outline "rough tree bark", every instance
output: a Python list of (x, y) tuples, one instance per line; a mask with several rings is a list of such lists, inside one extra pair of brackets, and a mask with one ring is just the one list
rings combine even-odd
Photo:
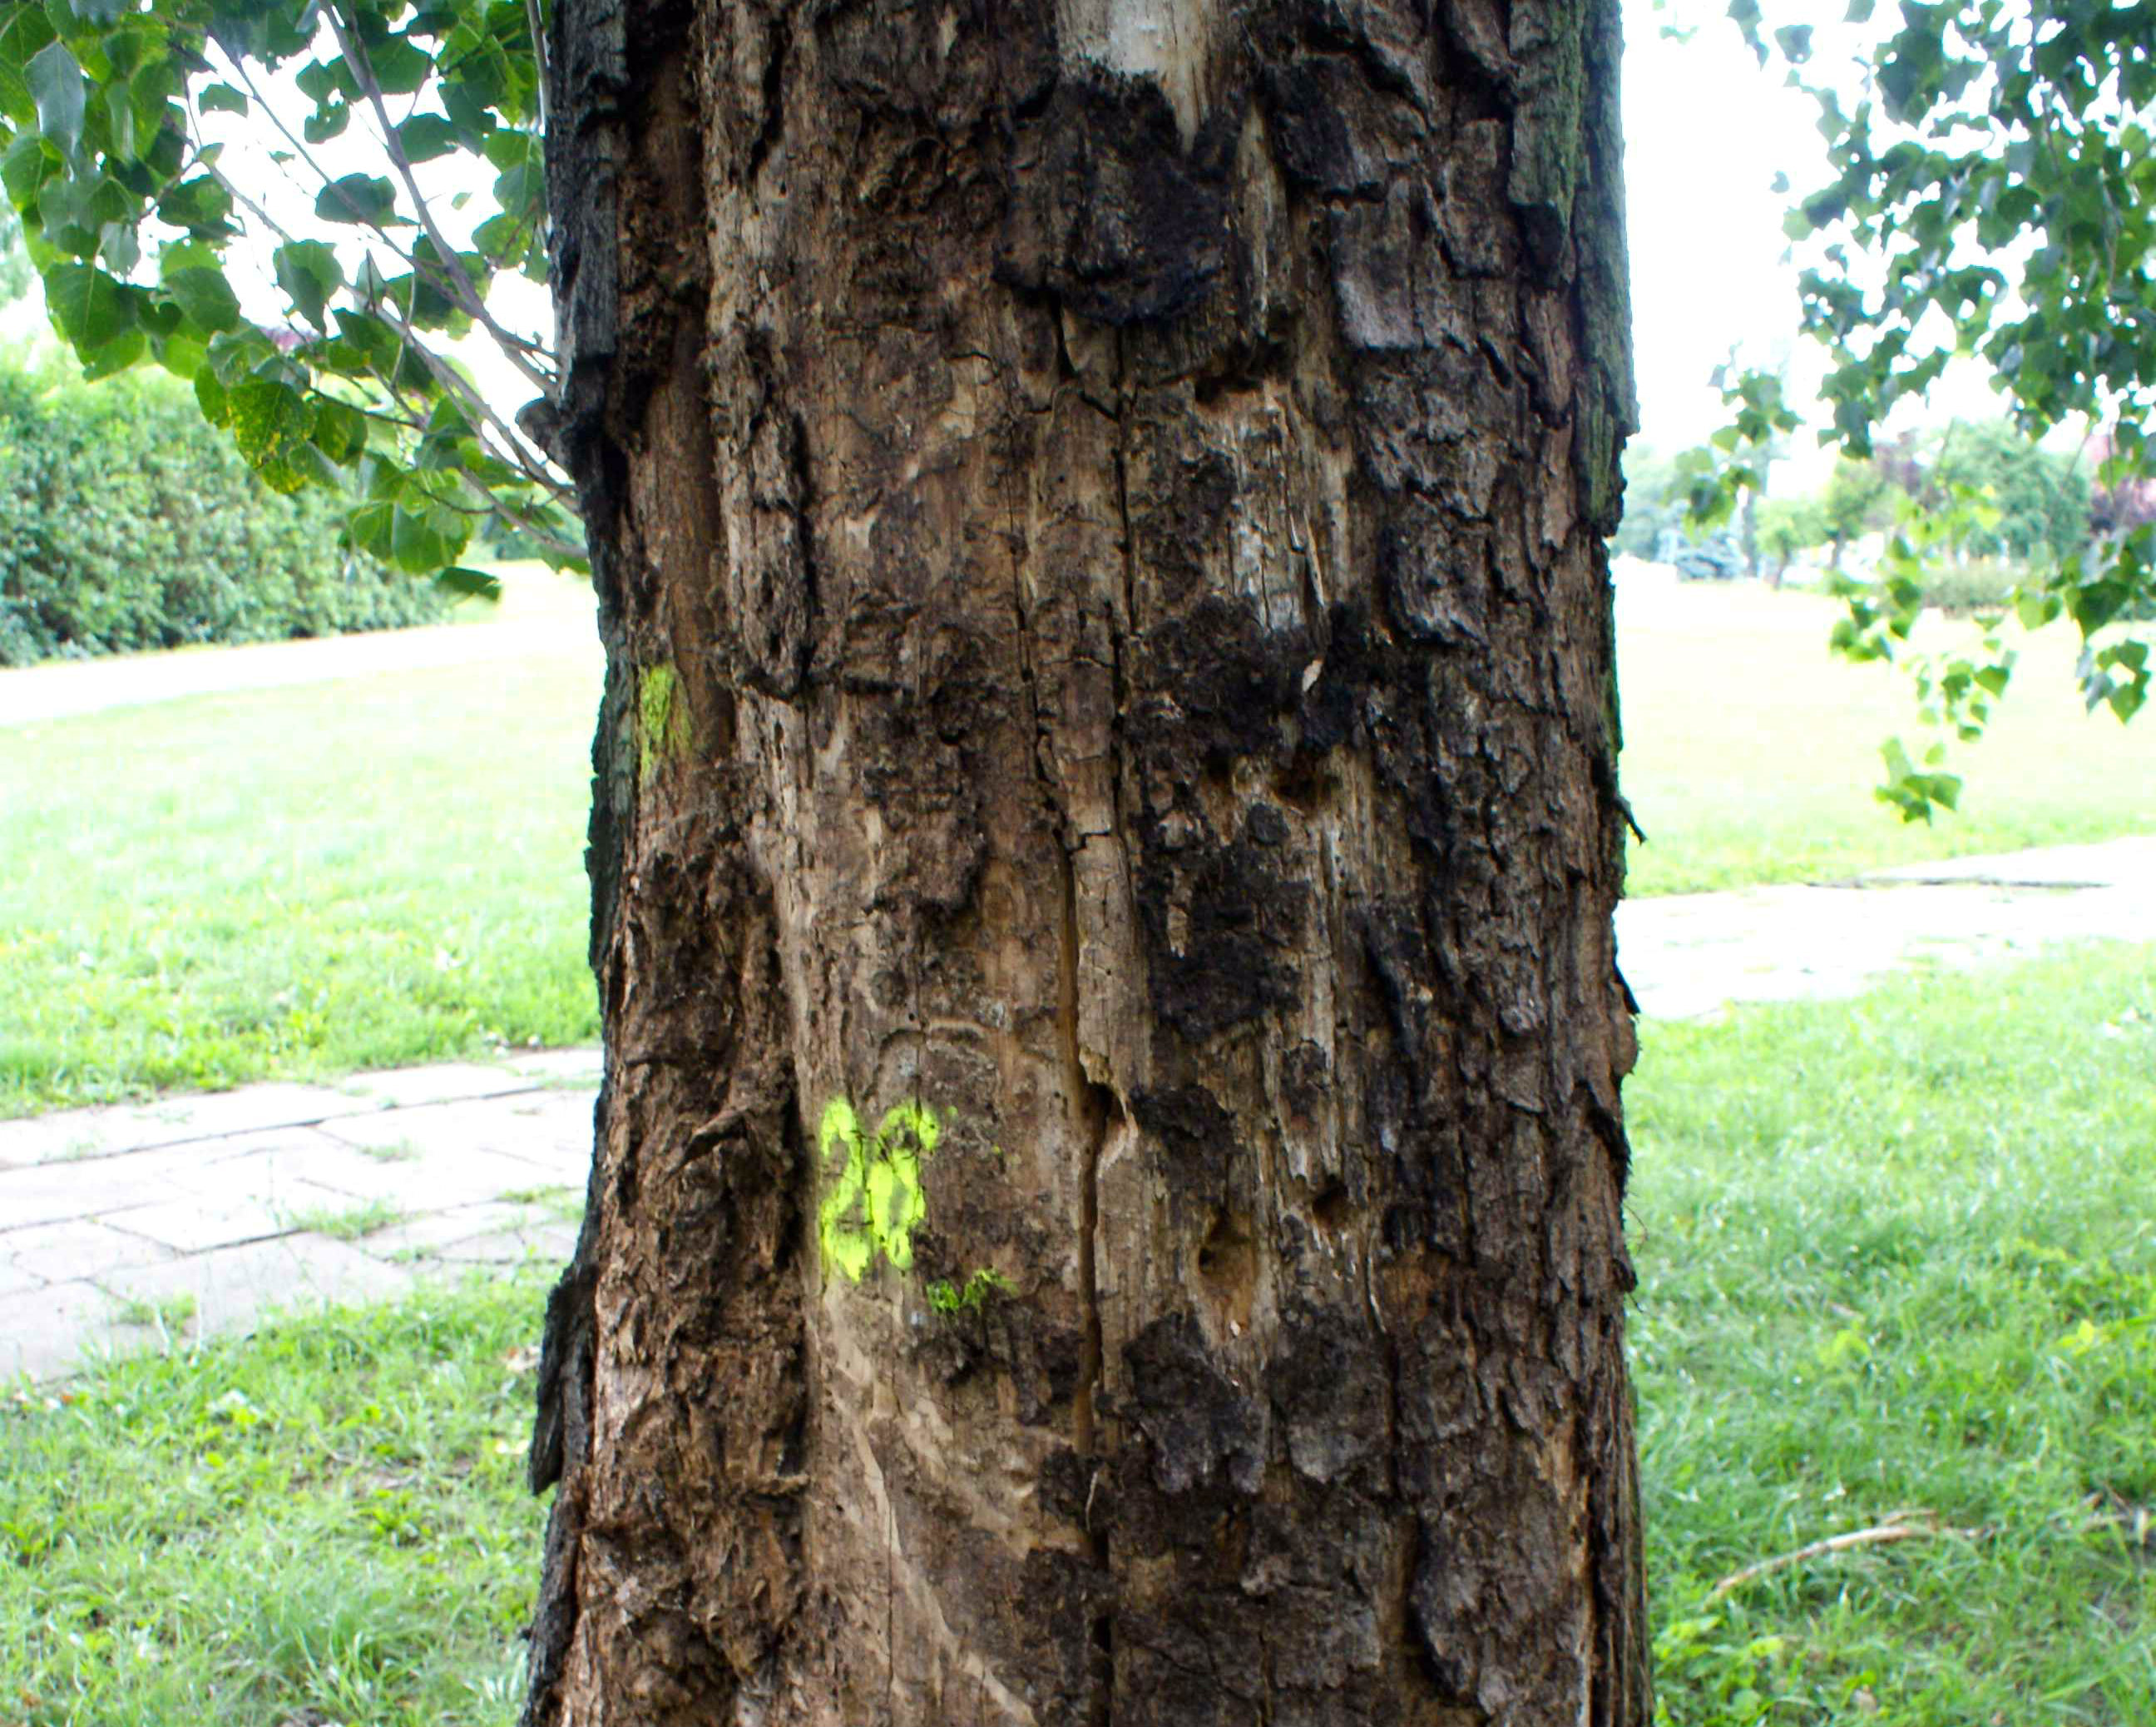
[(760, 0), (556, 0), (552, 60), (557, 290), (572, 362), (560, 419), (593, 538), (610, 673), (595, 756), (593, 946), (609, 1046), (585, 1233), (549, 1312), (534, 1484), (556, 1483), (526, 1719), (531, 1723), (1636, 1724), (1648, 1715), (1633, 1446), (1623, 1351), (1621, 1079), (1635, 1048), (1610, 928), (1621, 866), (1606, 533), (1630, 408), (1615, 105), (1616, 0), (993, 0), (791, 6)]

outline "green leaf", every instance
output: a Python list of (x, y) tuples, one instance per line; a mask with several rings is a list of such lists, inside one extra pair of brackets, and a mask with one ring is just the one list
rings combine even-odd
[(105, 224), (101, 227), (98, 254), (116, 274), (124, 278), (132, 272), (140, 260), (141, 252), (136, 227), (131, 223), (117, 222)]
[(205, 111), (223, 111), (242, 116), (249, 113), (249, 99), (243, 92), (228, 85), (219, 83), (208, 85), (200, 90), (196, 100)]
[(159, 337), (154, 344), (156, 356), (162, 367), (176, 376), (192, 383), (207, 361), (206, 346), (195, 337), (182, 332)]
[(126, 370), (138, 362), (147, 350), (149, 338), (140, 328), (125, 330), (101, 347), (85, 352), (82, 362), (82, 375), (86, 382), (95, 382)]
[(413, 509), (399, 506), (395, 511), (391, 538), (391, 557), (399, 567), (415, 573), (424, 573), (451, 565), (470, 537), (460, 520), (451, 512), (426, 506)]
[(157, 45), (147, 31), (131, 28), (116, 31), (105, 36), (101, 45), (116, 83), (127, 80), (151, 62)]
[(521, 264), (535, 234), (533, 224), (506, 214), (497, 214), (480, 224), (473, 231), (473, 241), (479, 252), (490, 261), (506, 267)]
[(342, 465), (365, 450), (367, 434), (366, 419), (358, 409), (346, 403), (326, 397), (317, 397), (315, 406), (315, 423), (311, 435), (314, 445), (332, 461)]
[(81, 66), (65, 44), (54, 40), (33, 55), (24, 67), (24, 80), (34, 100), (38, 130), (71, 157), (80, 146), (86, 107), (86, 85)]
[(207, 422), (213, 426), (223, 426), (228, 414), (228, 396), (213, 367), (205, 364), (194, 373), (193, 384), (198, 403)]
[(333, 315), (339, 328), (340, 339), (350, 344), (367, 362), (385, 371), (394, 366), (403, 340), (388, 321), (371, 312), (340, 307)]
[(341, 56), (329, 61), (312, 60), (295, 75), (294, 81), (300, 90), (319, 106), (328, 104), (334, 97), (355, 98), (361, 94), (358, 81)]
[(489, 135), (481, 149), (490, 163), (504, 174), (513, 169), (538, 167), (543, 162), (543, 142), (536, 134), (503, 127)]
[(35, 124), (37, 105), (23, 76), (25, 65), (38, 49), (55, 39), (54, 27), (40, 8), (20, 5), (10, 14), (0, 18), (0, 111), (20, 126)]
[(212, 334), (236, 328), (242, 321), (239, 302), (221, 269), (192, 265), (171, 271), (162, 285), (198, 329)]
[(159, 198), (157, 208), (159, 218), (168, 224), (195, 233), (220, 233), (233, 208), (230, 195), (216, 179), (205, 174), (176, 184)]
[(346, 519), (346, 531), (354, 546), (385, 562), (391, 560), (396, 506), (390, 501), (377, 500), (360, 504), (351, 511)]
[(310, 437), (314, 414), (299, 392), (276, 378), (251, 374), (229, 390), (228, 402), (228, 420), (237, 448), (258, 469), (270, 462), (286, 458)]
[(316, 199), (316, 213), (322, 220), (382, 227), (398, 223), (394, 190), (388, 178), (356, 173), (344, 176), (326, 187)]
[(273, 256), (276, 280), (300, 314), (318, 328), (327, 332), (326, 310), (328, 300), (342, 286), (345, 277), (333, 247), (321, 241), (300, 240), (280, 246)]
[(437, 584), (449, 592), (462, 597), (477, 597), (490, 601), (499, 601), (503, 590), (499, 578), (488, 573), (466, 567), (452, 565), (439, 570), (434, 578)]
[(320, 144), (342, 135), (349, 125), (352, 110), (347, 103), (335, 102), (319, 109), (305, 119), (302, 126), (303, 136), (309, 144)]
[(380, 89), (388, 95), (406, 95), (422, 89), (434, 65), (434, 58), (404, 37), (388, 36), (365, 44), (367, 58)]
[(111, 85), (105, 89), (105, 98), (110, 155), (125, 162), (136, 158), (135, 108), (131, 90), (124, 85)]
[(133, 328), (132, 306), (121, 283), (104, 271), (85, 264), (61, 263), (47, 269), (43, 276), (48, 310), (69, 342), (85, 357), (102, 348)]
[(69, 0), (70, 8), (76, 17), (100, 28), (109, 27), (117, 20), (125, 8), (126, 0)]
[(454, 123), (444, 116), (421, 113), (404, 121), (397, 129), (398, 141), (408, 160), (416, 164), (454, 153), (461, 146), (462, 133)]
[(32, 204), (47, 174), (58, 164), (41, 137), (33, 132), (19, 135), (0, 159), (0, 184), (3, 184), (8, 196), (19, 208)]

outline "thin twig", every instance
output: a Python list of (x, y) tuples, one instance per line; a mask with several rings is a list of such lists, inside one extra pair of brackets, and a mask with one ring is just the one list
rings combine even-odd
[(1706, 1600), (1712, 1602), (1760, 1576), (1825, 1555), (1864, 1546), (1938, 1535), (1957, 1534), (1973, 1539), (1981, 1531), (1939, 1525), (1934, 1513), (1921, 1510), (1897, 1512), (1880, 1524), (1822, 1539), (1787, 1553), (1751, 1565), (1724, 1577), (1713, 1586)]
[[(508, 426), (467, 380), (431, 350), (391, 299), (383, 299), (377, 308), (387, 321), (400, 334), (444, 391), (492, 428), (506, 446), (498, 452), (557, 502), (574, 513), (576, 503), (573, 493), (551, 474), (542, 454), (536, 454), (521, 434)], [(216, 163), (203, 164), (236, 201), (245, 207), (271, 231), (290, 241), (290, 234), (258, 203), (234, 184)], [(403, 400), (392, 381), (372, 365), (369, 370), (394, 399)]]
[(494, 431), (504, 445), (498, 453), (516, 465), (531, 482), (541, 486), (565, 506), (574, 507), (572, 493), (547, 471), (542, 453), (535, 453), (522, 434), (509, 425), (466, 379), (420, 339), (416, 328), (391, 300), (384, 299), (379, 307), (388, 321), (403, 336), (408, 346), (442, 388)]
[(459, 255), (439, 229), (387, 110), (380, 87), (364, 46), (333, 7), (323, 13), (374, 112), (386, 151), (413, 203), (419, 221), (441, 261), (444, 284), (464, 310), (484, 327), (535, 388), (552, 399), (555, 392), (554, 380), (527, 361), (526, 353), (540, 352), (536, 346), (506, 330), (493, 317), (459, 262)]
[(541, 135), (544, 136), (547, 130), (549, 110), (548, 99), (549, 69), (547, 64), (547, 46), (542, 23), (540, 0), (525, 0), (527, 25), (531, 39), (534, 63), (536, 69), (535, 91), (537, 101)]
[[(336, 181), (310, 152), (302, 140), (294, 133), (255, 84), (244, 59), (228, 53), (226, 57), (254, 98), (256, 104), (305, 167), (313, 172), (326, 190), (335, 188)], [(421, 267), (414, 255), (405, 250), (382, 224), (363, 214), (347, 197), (339, 193), (339, 202), (357, 223), (372, 230), (393, 254), (416, 272)], [(288, 174), (295, 187), (304, 195), (304, 185)]]

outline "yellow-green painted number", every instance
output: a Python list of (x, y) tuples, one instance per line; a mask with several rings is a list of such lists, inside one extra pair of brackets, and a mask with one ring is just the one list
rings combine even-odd
[(856, 1113), (844, 1098), (834, 1098), (826, 1107), (819, 1132), (819, 1157), (829, 1162), (835, 1145), (845, 1154), (839, 1174), (819, 1209), (819, 1236), (825, 1262), (839, 1267), (851, 1282), (860, 1282), (880, 1252), (896, 1269), (907, 1272), (912, 1265), (911, 1231), (925, 1216), (927, 1205), (921, 1178), (921, 1163), (934, 1152), (941, 1128), (932, 1111), (916, 1103), (897, 1105), (886, 1113), (871, 1142), (865, 1140)]

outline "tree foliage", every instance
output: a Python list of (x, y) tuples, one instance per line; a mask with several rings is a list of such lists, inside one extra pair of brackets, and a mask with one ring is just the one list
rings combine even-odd
[[(2156, 473), (2148, 425), (2156, 390), (2156, 160), (2147, 118), (2156, 108), (2156, 7), (2083, 0), (1981, 0), (1961, 5), (1905, 0), (1892, 21), (1869, 0), (1851, 0), (1848, 22), (1873, 29), (1849, 66), (1825, 67), (1814, 51), (1822, 34), (1814, 8), (1729, 0), (1728, 13), (1760, 56), (1816, 97), (1829, 174), (1789, 213), (1792, 240), (1816, 242), (1817, 261), (1800, 276), (1802, 327), (1828, 349), (1829, 436), (1852, 457), (1865, 458), (1897, 403), (1925, 392), (1957, 355), (1989, 364), (2021, 434), (2031, 440), (2079, 419), (2101, 433), (2104, 452), (2095, 477), (2104, 489), (2147, 483)], [(2144, 610), (2156, 590), (2156, 527), (2143, 521), (2095, 543), (2073, 546), (2031, 573), (2015, 603), (2027, 625), (2070, 618), (2086, 640), (2080, 674), (2088, 702), (2128, 719), (2148, 699), (2149, 643), (2106, 628)], [(1851, 616), (1838, 644), (1857, 658), (1903, 658), (1923, 599), (1920, 564), (1943, 538), (1899, 535), (1881, 581), (1850, 586)], [(1798, 420), (1768, 379), (1755, 373), (1732, 382), (1723, 495), (1745, 484), (1744, 454)], [(2011, 659), (1990, 649), (1980, 670), (2003, 691)], [(1912, 816), (1928, 816), (1934, 798), (1893, 798)], [(1951, 505), (1974, 506), (1974, 488), (1949, 486)]]
[(1919, 506), (1936, 509), (1959, 487), (1986, 496), (1996, 519), (1971, 524), (1953, 549), (1963, 556), (2009, 558), (2042, 565), (2059, 564), (2080, 553), (2090, 534), (2091, 486), (2084, 464), (2033, 443), (2008, 423), (1954, 420), (1934, 433), (1911, 433), (1877, 445), (1876, 465), (1883, 476)]
[[(94, 378), (151, 360), (191, 383), (203, 411), (275, 491), (320, 486), (341, 496), (349, 544), (412, 573), (440, 573), (455, 588), (489, 583), (458, 563), (476, 531), (489, 523), (521, 532), (564, 564), (583, 556), (569, 492), (536, 437), (492, 406), (453, 357), (449, 344), (475, 332), (493, 341), (541, 400), (552, 393), (552, 357), (490, 311), (489, 289), (505, 271), (545, 278), (541, 12), (536, 0), (0, 0), (0, 171), (57, 326)], [(270, 161), (310, 213), (303, 223), (275, 213), (280, 199), (228, 168), (219, 131), (237, 119), (277, 135)], [(281, 316), (265, 323), (246, 311), (249, 266), (274, 279)], [(445, 157), (466, 164), (465, 187), (446, 196), (421, 166)], [(368, 171), (353, 171), (351, 134), (368, 142)]]

